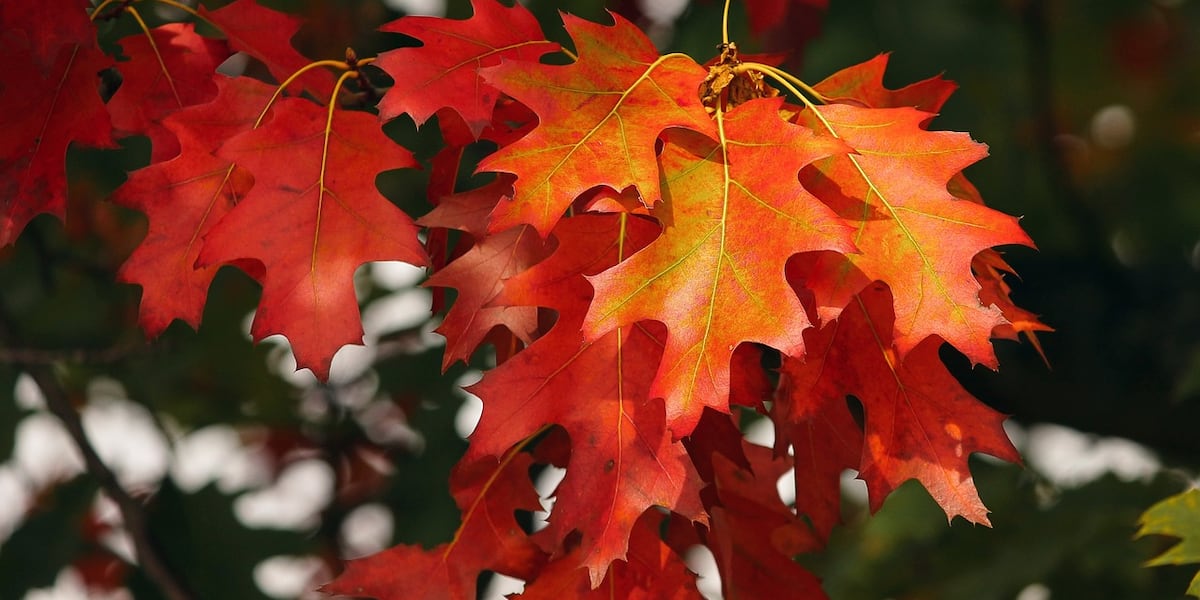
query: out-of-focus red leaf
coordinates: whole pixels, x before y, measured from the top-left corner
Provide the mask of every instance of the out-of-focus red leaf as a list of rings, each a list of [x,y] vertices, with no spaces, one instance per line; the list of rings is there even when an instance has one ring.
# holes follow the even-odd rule
[[[0,56],[6,57],[3,90],[0,98],[0,178],[0,246],[11,244],[34,216],[45,213],[64,220],[67,198],[66,158],[68,147],[75,144],[98,148],[114,148],[111,120],[99,93],[99,72],[112,66],[112,61],[95,48],[94,33],[75,44],[53,43],[47,49],[37,31],[30,39],[20,31],[5,31],[0,40]],[[55,48],[57,53],[44,69],[38,66],[42,58],[36,52]]]

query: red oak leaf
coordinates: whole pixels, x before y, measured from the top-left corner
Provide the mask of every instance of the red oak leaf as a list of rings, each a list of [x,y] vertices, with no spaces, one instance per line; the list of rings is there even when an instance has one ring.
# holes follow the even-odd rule
[[[615,14],[615,26],[606,27],[563,14],[564,25],[574,41],[580,60],[565,67],[509,60],[481,71],[485,80],[532,109],[540,121],[530,134],[481,161],[479,170],[517,174],[514,199],[500,203],[492,217],[492,231],[498,231],[522,224],[532,224],[544,238],[575,198],[592,187],[603,185],[618,190],[635,185],[647,207],[658,201],[660,195],[655,153],[655,141],[666,128],[683,127],[716,137],[715,125],[702,106],[696,90],[707,73],[688,57],[678,54],[659,56],[652,43],[637,27]]]
[[[209,152],[215,152],[228,139],[240,133],[252,130],[262,113],[267,107],[275,91],[275,87],[248,77],[228,77],[219,75],[212,78],[217,88],[216,96],[209,102],[188,107],[184,116],[172,116],[167,119],[172,123],[169,127],[184,148],[194,146]]]
[[[1048,365],[1048,360],[1036,335],[1037,332],[1051,332],[1055,330],[1041,322],[1034,313],[1015,305],[1011,298],[1011,289],[1004,278],[1004,274],[1015,274],[1013,270],[995,250],[986,250],[976,255],[971,265],[981,286],[980,301],[986,305],[994,305],[998,307],[1007,322],[996,327],[992,333],[993,337],[1017,341],[1023,333]]]
[[[481,187],[456,194],[452,192],[456,182],[459,163],[463,149],[448,147],[432,158],[430,181],[427,191],[434,209],[416,221],[427,228],[425,246],[430,256],[435,273],[440,272],[455,256],[456,248],[470,248],[470,240],[461,238],[453,248],[448,230],[456,230],[468,233],[475,241],[486,238],[488,218],[499,199],[512,194],[512,177],[507,175],[498,177],[490,183]],[[434,286],[432,307],[434,312],[441,312],[446,305],[446,288]],[[512,325],[522,330],[522,335],[528,339],[531,326],[512,321]],[[480,341],[466,342],[465,357],[469,356]],[[486,303],[491,297],[481,299],[480,303]],[[440,194],[435,190],[435,186],[442,189]]]
[[[297,51],[290,42],[302,23],[300,18],[261,6],[254,0],[236,0],[212,12],[201,5],[198,10],[201,16],[218,27],[226,36],[229,46],[234,50],[246,53],[264,64],[272,75],[281,83],[298,70],[312,62]],[[300,76],[298,83],[301,89],[313,93],[316,98],[328,98],[333,89],[333,80],[328,72],[316,68]]]
[[[22,31],[29,42],[28,59],[44,72],[49,70],[57,59],[60,47],[78,45],[95,46],[95,29],[88,15],[92,4],[86,0],[54,0],[45,2],[25,1],[12,1],[0,2],[0,30],[6,38],[13,37],[16,31]],[[13,82],[11,70],[6,70],[6,83]],[[2,55],[8,59],[15,57],[6,52]],[[6,62],[6,69],[12,67]]]
[[[0,95],[0,157],[0,247],[13,243],[30,220],[42,213],[52,214],[61,220],[65,218],[67,184],[65,163],[68,147],[77,144],[101,148],[115,148],[110,118],[99,94],[99,72],[111,66],[112,61],[94,47],[94,34],[85,45],[61,45],[56,57],[47,69],[39,68],[32,47],[21,31],[6,31],[0,42],[0,55],[5,57],[4,93]]]
[[[815,9],[827,10],[829,0],[746,0],[745,5],[749,20],[751,31],[756,34],[760,34],[779,25],[787,20],[788,13],[793,8],[791,4],[803,4]]]
[[[381,31],[405,34],[422,42],[423,46],[396,49],[381,53],[375,64],[391,76],[395,83],[379,102],[380,118],[389,120],[403,113],[409,114],[418,127],[441,108],[449,107],[460,115],[476,139],[492,119],[492,110],[500,93],[479,77],[479,69],[499,64],[502,59],[536,62],[542,55],[559,50],[557,44],[546,40],[536,19],[520,3],[507,7],[494,0],[473,0],[473,17],[461,21],[434,17],[406,16],[380,27]]]
[[[214,81],[215,68],[230,55],[224,42],[196,35],[193,24],[173,23],[150,30],[150,37],[140,33],[123,38],[120,42],[124,53],[130,60],[118,64],[123,83],[107,104],[115,128],[121,134],[149,135],[152,145],[151,162],[158,162],[179,154],[179,144],[174,135],[161,125],[161,120],[169,114],[191,105],[203,103],[213,98],[217,91]]]
[[[156,163],[133,173],[111,198],[115,203],[142,211],[151,220],[147,236],[124,263],[118,273],[118,280],[143,287],[139,311],[139,323],[149,337],[157,337],[176,318],[182,319],[194,328],[198,327],[206,300],[209,285],[220,265],[198,268],[194,266],[201,250],[203,236],[246,195],[253,181],[248,172],[235,166],[230,161],[191,147],[169,161]]]
[[[526,269],[544,256],[544,243],[530,228],[520,227],[486,237],[464,254],[430,277],[425,285],[436,287],[450,287],[458,290],[458,295],[437,332],[445,336],[447,345],[443,355],[443,370],[458,360],[467,361],[489,333],[496,327],[503,326],[525,343],[532,341],[537,328],[537,309],[532,307],[489,305],[502,288],[504,280]]]
[[[974,361],[995,368],[997,363],[989,338],[993,328],[1005,322],[998,308],[980,304],[979,285],[970,270],[972,258],[982,250],[1002,244],[1033,245],[1015,218],[981,205],[956,199],[946,188],[950,179],[986,154],[986,148],[963,133],[924,130],[920,126],[932,115],[909,108],[871,109],[836,103],[819,108],[819,120],[807,110],[802,114],[816,130],[830,130],[853,149],[853,153],[822,160],[802,173],[804,185],[855,227],[854,243],[860,252],[839,257],[826,253],[810,258],[805,270],[815,274],[805,284],[814,292],[821,320],[833,319],[854,294],[876,279],[887,283],[895,296],[895,330],[893,339],[902,358],[931,334],[940,336]]]
[[[245,259],[260,261],[265,268],[262,299],[250,331],[256,340],[279,332],[290,340],[300,368],[309,368],[321,379],[327,378],[333,355],[343,345],[361,342],[363,332],[352,280],[355,269],[369,260],[400,260],[421,266],[428,263],[410,218],[377,191],[374,174],[387,169],[417,166],[410,153],[392,142],[380,131],[377,119],[367,113],[331,110],[300,98],[277,99],[271,120],[263,127],[234,136],[220,148],[219,155],[251,171],[256,181],[245,199],[212,229],[206,238],[197,265],[205,266]]]
[[[712,523],[706,540],[721,573],[723,597],[732,600],[771,598],[810,600],[825,598],[818,579],[794,561],[793,556],[819,549],[821,544],[809,529],[779,498],[775,482],[791,468],[788,460],[773,457],[769,449],[745,443],[744,450],[753,470],[740,468],[724,455],[716,454],[712,457],[719,505],[711,507]]]
[[[559,320],[550,332],[488,374],[470,390],[484,401],[483,415],[471,439],[468,456],[495,454],[548,424],[560,424],[571,437],[571,454],[565,478],[559,486],[546,534],[558,541],[577,528],[581,534],[579,560],[590,572],[591,588],[600,584],[612,560],[625,558],[633,524],[650,506],[664,506],[694,520],[703,520],[698,493],[698,479],[681,442],[673,442],[665,426],[662,401],[651,399],[647,393],[661,354],[661,327],[641,323],[613,331],[592,342],[583,340],[578,327],[591,290],[583,276],[616,263],[623,254],[649,242],[658,228],[646,220],[610,215],[582,215],[561,221],[554,233],[559,247],[548,259],[509,281],[497,303],[534,304],[559,310]]]
[[[246,194],[252,183],[249,173],[212,154],[220,143],[236,131],[250,130],[275,88],[252,79],[219,77],[214,80],[219,90],[217,98],[207,104],[192,106],[168,116],[162,124],[182,145],[182,153],[170,160],[156,163],[133,172],[127,182],[117,189],[112,198],[115,203],[142,211],[149,219],[149,233],[118,271],[118,280],[143,286],[139,310],[139,322],[149,337],[156,337],[176,318],[182,319],[194,328],[198,327],[206,300],[208,287],[220,266],[195,267],[204,237]],[[239,265],[254,273],[253,265]]]
[[[887,495],[908,479],[918,479],[951,518],[959,514],[971,522],[988,525],[987,510],[979,498],[967,465],[969,454],[980,451],[1011,462],[1020,462],[1001,425],[1005,417],[973,398],[948,372],[937,353],[943,342],[931,336],[901,359],[892,342],[892,302],[887,287],[877,282],[855,297],[837,321],[814,333],[808,360],[804,365],[790,365],[788,372],[793,381],[812,382],[809,389],[843,406],[846,395],[853,395],[862,402],[865,412],[865,432],[859,472],[868,487],[871,510],[878,510]],[[852,430],[844,423],[833,425],[845,434]],[[828,348],[823,357],[813,355],[817,348]]]
[[[345,572],[321,588],[325,593],[372,597],[380,600],[474,600],[476,596],[476,581],[482,571],[491,570],[508,575],[528,579],[537,572],[546,558],[515,521],[514,510],[539,511],[541,506],[527,472],[533,461],[528,453],[509,451],[503,460],[488,458],[459,463],[450,477],[451,492],[462,514],[461,524],[453,539],[430,550],[411,545],[399,545],[368,557],[347,561]]]
[[[803,361],[785,358],[780,368],[780,380],[770,414],[776,429],[776,452],[782,456],[791,445],[794,456],[796,504],[797,513],[807,516],[820,540],[827,540],[834,526],[841,522],[841,475],[844,470],[858,468],[863,449],[863,434],[847,407],[845,389],[824,370],[837,368],[836,361],[846,358],[832,348],[836,337],[818,334],[810,329],[807,358]],[[835,323],[825,328],[838,327]]]
[[[490,183],[478,188],[442,197],[432,211],[417,220],[418,224],[426,227],[452,229],[468,233],[478,241],[487,237],[488,216],[502,197],[511,196],[513,178],[509,176],[500,176]]]
[[[954,83],[937,76],[911,84],[897,90],[887,89],[882,82],[889,58],[888,54],[880,54],[869,60],[834,73],[812,87],[831,101],[859,103],[864,106],[874,108],[910,107],[929,113],[936,113],[958,86]]]
[[[730,399],[730,404],[744,406],[763,411],[763,402],[770,399],[773,391],[773,384],[762,364],[763,352],[759,347],[752,344],[741,344],[735,350],[731,358]]]
[[[589,279],[597,291],[585,323],[585,335],[592,339],[612,329],[648,319],[664,322],[669,332],[661,366],[650,395],[665,398],[669,425],[676,438],[689,434],[706,406],[728,413],[731,359],[736,346],[743,342],[759,342],[795,356],[803,356],[803,331],[810,325],[800,301],[785,279],[784,265],[792,254],[823,249],[850,251],[848,231],[835,214],[800,186],[796,173],[816,159],[845,150],[835,139],[814,137],[808,129],[786,123],[778,115],[779,99],[754,100],[718,117],[721,144],[691,132],[671,131],[659,160],[663,175],[664,201],[651,212],[664,223],[664,235],[622,264]]]
[[[680,556],[661,540],[659,531],[665,516],[647,511],[637,522],[632,530],[627,560],[615,562],[604,580],[594,590],[586,571],[579,568],[578,549],[562,558],[548,563],[531,583],[527,584],[522,594],[512,597],[524,600],[611,600],[617,598],[625,600],[700,600],[702,597],[696,587],[696,576],[688,570]]]

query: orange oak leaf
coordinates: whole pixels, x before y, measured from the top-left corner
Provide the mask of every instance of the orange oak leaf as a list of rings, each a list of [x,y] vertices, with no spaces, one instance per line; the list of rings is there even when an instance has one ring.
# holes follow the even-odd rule
[[[211,100],[217,93],[214,77],[216,67],[230,55],[224,42],[199,36],[191,23],[172,23],[150,30],[149,37],[140,33],[120,39],[123,53],[131,59],[117,64],[122,76],[122,84],[107,104],[114,126],[119,133],[150,136],[152,147],[151,162],[157,162],[176,156],[181,149],[174,135],[160,124],[162,119],[172,112]]]
[[[65,219],[67,187],[65,158],[70,145],[77,144],[99,148],[114,148],[111,121],[99,93],[99,72],[110,67],[113,62],[95,47],[94,32],[76,44],[55,44],[58,52],[45,69],[38,67],[41,57],[34,58],[37,47],[20,31],[4,31],[0,41],[0,55],[5,57],[5,73],[0,101],[0,178],[0,247],[13,243],[29,221],[39,214],[48,213],[61,220]]]
[[[285,98],[275,101],[271,120],[261,127],[233,136],[217,153],[251,172],[256,182],[244,199],[207,234],[197,265],[206,266],[246,259],[264,264],[263,295],[250,331],[256,340],[278,332],[290,340],[300,368],[310,368],[317,377],[326,380],[334,353],[343,345],[362,342],[363,331],[352,279],[355,269],[367,261],[400,260],[421,266],[427,263],[411,219],[379,193],[373,176],[383,170],[417,166],[410,153],[387,138],[372,115],[323,107],[303,99]]]
[[[559,247],[549,258],[508,281],[498,303],[533,304],[558,310],[558,321],[549,333],[489,373],[470,390],[484,401],[483,415],[471,439],[468,456],[493,455],[547,424],[562,425],[571,439],[571,455],[545,535],[559,541],[576,528],[581,535],[578,559],[590,572],[591,587],[599,586],[613,560],[626,558],[631,527],[650,506],[664,506],[697,522],[703,519],[698,493],[699,482],[682,443],[674,442],[666,428],[663,403],[647,395],[662,349],[662,328],[652,323],[636,324],[609,332],[595,341],[585,341],[578,328],[591,291],[583,275],[600,271],[652,239],[658,228],[644,219],[614,215],[581,215],[561,221],[553,234]]]
[[[971,272],[971,261],[978,252],[1001,244],[1033,245],[1015,218],[975,203],[956,199],[946,188],[950,179],[986,154],[986,148],[963,133],[924,130],[921,126],[932,115],[910,108],[876,109],[834,104],[819,107],[819,119],[810,110],[800,114],[814,129],[831,131],[852,148],[854,153],[827,158],[802,172],[803,184],[855,228],[854,243],[860,252],[840,257],[826,253],[812,258],[807,270],[832,275],[812,277],[805,284],[814,292],[821,320],[833,319],[852,296],[871,282],[880,279],[888,284],[895,297],[895,331],[892,337],[902,358],[930,335],[939,335],[974,362],[994,368],[998,365],[989,339],[992,329],[1005,322],[998,308],[980,303],[980,286]]]
[[[489,304],[502,289],[504,280],[523,271],[544,256],[544,243],[529,227],[519,227],[484,238],[465,253],[431,276],[424,285],[434,287],[445,287],[458,289],[458,295],[442,323],[436,331],[446,337],[446,348],[443,355],[443,370],[459,360],[467,361],[492,330],[499,326],[505,327],[525,343],[532,341],[537,328],[537,308],[525,306],[501,306]]]
[[[841,102],[859,103],[871,108],[911,107],[930,113],[938,111],[957,87],[954,83],[937,76],[894,90],[884,88],[883,79],[889,55],[881,54],[866,62],[841,70],[813,87],[828,98]],[[1014,273],[995,250],[988,249],[975,256],[971,267],[982,287],[978,296],[984,306],[996,304],[1007,322],[993,328],[992,336],[1016,340],[1018,331],[1024,333],[1045,360],[1036,331],[1053,331],[1030,312],[1015,306],[1009,297],[1009,288],[1002,278],[1002,273]],[[952,177],[947,186],[950,193],[957,198],[983,204],[981,194],[960,171]],[[921,125],[926,127],[930,118]]]
[[[744,452],[751,465],[751,470],[742,469],[723,454],[713,454],[712,461],[719,504],[710,508],[712,522],[707,537],[707,544],[714,556],[721,574],[723,597],[732,600],[747,600],[763,598],[783,598],[791,600],[812,600],[826,598],[818,579],[793,560],[794,555],[818,550],[822,545],[805,524],[780,500],[775,483],[791,466],[786,457],[774,458],[770,449],[744,443]]]
[[[472,0],[473,16],[466,20],[454,20],[436,17],[406,16],[382,26],[381,31],[405,34],[422,42],[423,46],[400,48],[381,53],[375,64],[392,77],[394,84],[379,102],[380,118],[388,120],[407,112],[418,127],[441,108],[451,108],[459,114],[476,139],[492,120],[491,114],[500,92],[479,77],[479,69],[499,64],[501,59],[537,62],[542,55],[559,50],[557,43],[546,41],[537,20],[519,2],[508,8],[495,0]]]
[[[665,517],[652,511],[644,514],[632,529],[627,560],[615,562],[603,581],[594,590],[586,571],[579,568],[578,549],[560,559],[548,563],[516,598],[523,600],[611,600],[617,598],[628,600],[702,600],[697,588],[695,575],[688,570],[680,556],[664,543],[658,534]]]
[[[936,113],[957,87],[955,83],[937,76],[911,84],[896,90],[884,87],[883,78],[889,59],[889,54],[880,54],[864,62],[838,71],[812,87],[831,101],[857,103],[867,107],[878,108],[912,107],[927,113]]]
[[[499,231],[521,224],[532,224],[544,238],[576,197],[591,188],[602,185],[618,190],[635,185],[647,207],[657,202],[660,195],[654,142],[666,128],[682,127],[716,137],[715,125],[702,107],[696,89],[707,73],[689,57],[679,54],[660,56],[648,38],[635,26],[616,14],[614,26],[601,26],[564,13],[563,23],[574,41],[579,59],[571,65],[557,66],[509,60],[481,72],[487,82],[534,110],[540,121],[531,133],[482,160],[478,170],[517,174],[513,200],[501,202],[492,216],[492,231]]]
[[[476,582],[482,571],[488,570],[527,579],[533,576],[545,561],[545,556],[523,531],[513,515],[516,510],[541,510],[538,496],[527,473],[533,461],[529,454],[512,450],[502,460],[486,457],[457,465],[450,477],[451,492],[462,514],[462,521],[452,540],[429,550],[413,545],[399,545],[374,555],[348,561],[344,572],[321,588],[325,593],[372,597],[381,600],[475,600]]]
[[[951,519],[958,514],[974,523],[989,525],[986,509],[979,497],[966,462],[971,453],[982,452],[1014,463],[1021,460],[1001,427],[1005,417],[973,398],[946,369],[937,352],[944,342],[935,337],[929,337],[901,359],[893,343],[892,302],[888,288],[876,282],[854,297],[839,319],[812,334],[811,350],[806,364],[793,364],[786,370],[793,382],[792,402],[822,402],[799,394],[822,394],[832,411],[845,406],[844,397],[852,395],[860,400],[865,410],[864,441],[859,468],[860,476],[867,484],[871,509],[877,511],[887,496],[907,479],[918,479]],[[846,435],[852,430],[843,417],[841,424],[832,424]],[[796,382],[808,382],[808,391],[794,388]],[[818,348],[826,348],[824,356],[813,355]]]
[[[183,320],[194,328],[198,327],[206,301],[208,288],[220,265],[195,267],[204,237],[246,194],[253,182],[249,173],[225,159],[212,154],[223,140],[240,130],[250,130],[275,88],[252,79],[219,77],[214,80],[218,90],[218,96],[210,103],[188,107],[165,118],[161,124],[182,146],[182,153],[168,161],[155,163],[133,172],[127,182],[117,189],[111,199],[115,203],[142,211],[150,221],[147,235],[118,271],[118,280],[139,285],[143,288],[139,309],[139,322],[149,337],[156,337],[176,318]],[[257,275],[253,263],[238,265]]]
[[[801,187],[796,175],[803,166],[846,148],[831,137],[816,137],[807,129],[784,122],[778,115],[781,99],[754,100],[718,117],[721,144],[689,131],[670,132],[659,160],[663,175],[664,201],[651,211],[664,225],[664,234],[652,244],[614,268],[589,279],[597,291],[583,327],[590,340],[614,328],[645,320],[663,321],[669,332],[663,358],[650,395],[665,398],[669,426],[676,438],[689,434],[706,406],[728,413],[731,355],[741,342],[758,342],[795,356],[803,355],[803,331],[810,325],[801,302],[786,281],[784,267],[790,255],[822,249],[850,251],[849,231],[829,209]]]
[[[1049,364],[1047,357],[1036,334],[1038,332],[1053,332],[1053,328],[1041,322],[1036,314],[1015,305],[1011,298],[1011,288],[1004,278],[1005,274],[1016,275],[1011,267],[995,250],[986,250],[976,255],[971,265],[981,286],[980,299],[983,303],[997,306],[1007,322],[997,326],[992,333],[993,337],[1017,341],[1020,334],[1024,334],[1045,362]]]
[[[281,83],[294,73],[311,62],[297,51],[290,41],[302,24],[301,18],[264,7],[253,0],[236,0],[231,3],[212,11],[201,5],[198,9],[200,16],[217,26],[226,37],[229,45],[233,50],[244,52],[264,64],[273,77]],[[316,69],[304,73],[298,80],[299,88],[312,93],[318,98],[328,98],[333,89],[333,80],[327,71]]]

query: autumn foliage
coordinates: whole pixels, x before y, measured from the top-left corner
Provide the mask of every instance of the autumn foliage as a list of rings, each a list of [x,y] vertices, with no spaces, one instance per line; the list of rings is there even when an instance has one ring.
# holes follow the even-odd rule
[[[406,16],[381,28],[413,37],[422,45],[311,63],[289,44],[300,20],[247,0],[188,11],[188,21],[148,28],[138,12],[145,2],[0,2],[5,63],[0,185],[0,245],[12,244],[36,214],[66,218],[65,154],[69,146],[112,147],[122,136],[149,136],[153,156],[110,199],[147,215],[150,231],[117,276],[141,287],[140,321],[152,338],[177,318],[199,327],[209,284],[219,266],[236,265],[263,285],[252,336],[286,335],[301,366],[326,379],[336,350],[363,341],[353,271],[368,261],[399,260],[431,269],[427,286],[456,292],[443,306],[444,367],[469,358],[485,343],[496,348],[496,366],[469,390],[483,399],[483,415],[448,483],[463,516],[456,535],[434,548],[404,545],[349,563],[325,592],[381,598],[474,598],[479,573],[490,570],[527,581],[522,598],[699,598],[682,556],[694,545],[707,546],[717,561],[726,598],[820,598],[820,582],[791,558],[821,549],[839,520],[840,475],[853,468],[866,483],[873,511],[904,481],[918,479],[950,517],[989,524],[966,462],[976,451],[1017,462],[999,414],[971,397],[947,370],[940,355],[950,347],[977,365],[998,367],[991,340],[1048,329],[1010,301],[999,245],[1033,245],[1014,217],[987,208],[962,171],[987,154],[968,134],[935,130],[930,124],[955,85],[937,76],[894,91],[883,87],[884,55],[810,85],[726,41],[707,65],[681,54],[661,55],[638,27],[615,14],[604,24],[562,14],[571,49],[549,41],[526,8],[476,0],[469,20]],[[441,130],[442,148],[429,164],[431,210],[415,221],[375,188],[379,172],[421,167],[410,151],[383,134],[382,124],[401,115]],[[530,533],[513,514],[541,509],[529,473],[535,463],[566,468],[547,527]],[[121,39],[119,59],[97,46],[93,21],[134,18],[144,31]],[[254,58],[277,84],[214,71],[235,51]],[[738,428],[754,411],[772,420],[775,448],[750,445]],[[796,505],[782,503],[775,482],[794,469]],[[483,186],[460,190],[461,170],[491,175]],[[120,74],[115,92],[101,84],[105,74]]]

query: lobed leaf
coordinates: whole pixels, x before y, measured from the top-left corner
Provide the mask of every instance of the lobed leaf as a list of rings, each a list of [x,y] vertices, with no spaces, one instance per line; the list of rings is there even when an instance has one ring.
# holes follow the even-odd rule
[[[1200,489],[1192,489],[1163,500],[1146,510],[1139,520],[1140,528],[1134,537],[1142,537],[1148,535],[1164,535],[1181,538],[1180,542],[1146,563],[1147,566],[1175,565],[1200,563]],[[1197,574],[1188,587],[1187,594],[1200,598],[1200,574]]]
[[[614,13],[614,26],[606,27],[563,14],[564,25],[574,41],[579,58],[573,65],[556,66],[510,60],[482,71],[484,80],[536,112],[539,122],[532,132],[481,161],[479,170],[517,174],[513,199],[499,204],[492,216],[491,231],[499,231],[523,224],[532,225],[544,238],[575,198],[595,186],[606,186],[617,191],[634,185],[648,207],[659,200],[659,180],[655,157],[655,142],[665,129],[678,126],[716,137],[715,126],[702,107],[696,89],[705,76],[704,69],[682,54],[660,56],[648,38],[635,26]]]
[[[816,137],[805,128],[784,122],[778,115],[781,99],[752,101],[718,117],[720,143],[690,132],[670,132],[659,160],[665,200],[650,213],[665,225],[662,236],[628,260],[589,279],[597,292],[584,323],[585,334],[590,340],[610,330],[644,320],[657,320],[667,325],[668,335],[662,361],[650,395],[665,398],[669,425],[676,438],[690,434],[705,406],[724,412],[729,410],[730,360],[738,343],[759,342],[800,358],[804,352],[803,332],[810,324],[802,304],[785,277],[785,263],[793,254],[818,250],[850,251],[849,231],[836,216],[800,185],[796,174],[813,161],[845,149],[836,139]]]
[[[494,0],[472,0],[473,16],[461,21],[427,16],[406,16],[382,26],[381,31],[408,35],[422,42],[423,46],[400,48],[382,52],[374,64],[390,75],[394,83],[379,102],[380,119],[387,120],[408,113],[418,127],[441,108],[451,108],[464,120],[475,139],[492,121],[492,112],[500,92],[480,77],[480,69],[497,65],[503,60],[535,62],[543,55],[558,50],[558,45],[545,40],[540,27],[533,15],[519,3],[507,7]]]
[[[327,109],[303,99],[285,98],[276,101],[270,121],[262,127],[238,134],[222,145],[218,154],[251,172],[256,182],[245,198],[207,234],[197,265],[205,266],[250,259],[263,264],[263,296],[250,331],[256,340],[278,333],[286,336],[292,344],[299,368],[309,368],[321,379],[327,379],[334,352],[344,344],[361,343],[363,331],[352,280],[355,269],[371,260],[400,260],[421,266],[428,263],[411,219],[377,191],[373,176],[384,170],[417,166],[410,153],[392,142],[380,130],[377,119],[366,113]]]

